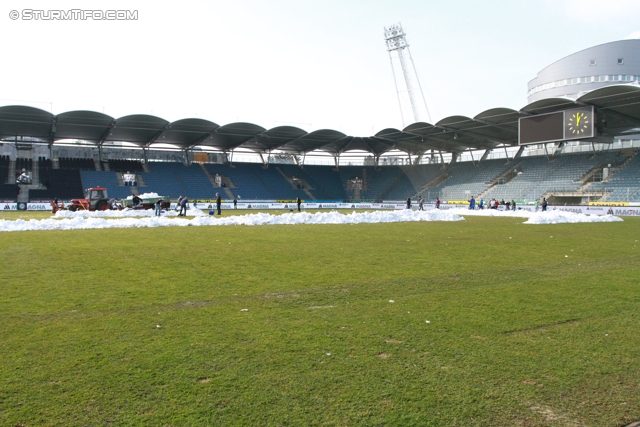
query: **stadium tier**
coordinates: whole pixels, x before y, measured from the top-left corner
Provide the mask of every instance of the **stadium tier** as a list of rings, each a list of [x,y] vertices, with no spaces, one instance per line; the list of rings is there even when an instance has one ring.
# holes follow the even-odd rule
[[[123,161],[96,162],[92,159],[61,158],[55,162],[45,158],[11,160],[6,156],[0,157],[0,173],[3,179],[0,189],[0,200],[15,200],[18,194],[14,175],[23,168],[32,173],[35,182],[27,188],[29,200],[39,201],[57,198],[68,199],[82,196],[84,187],[106,186],[111,197],[125,198],[136,193],[155,193],[175,199],[182,194],[193,200],[212,200],[218,192],[226,201],[239,196],[245,200],[293,200],[299,197],[304,200],[343,200],[398,201],[421,196],[429,200],[439,197],[443,200],[468,200],[470,196],[487,200],[491,198],[531,202],[546,197],[569,197],[578,202],[591,201],[640,202],[640,157],[637,150],[627,149],[594,153],[562,154],[551,156],[526,156],[513,159],[490,159],[481,161],[428,164],[408,166],[321,166],[313,165],[238,163],[196,163]]]
[[[605,196],[603,201],[630,201],[635,202],[640,201],[640,157],[637,155],[630,158],[622,163],[617,165],[617,169],[613,175],[605,182],[595,182],[589,183],[587,190],[601,190],[606,189],[612,192]]]

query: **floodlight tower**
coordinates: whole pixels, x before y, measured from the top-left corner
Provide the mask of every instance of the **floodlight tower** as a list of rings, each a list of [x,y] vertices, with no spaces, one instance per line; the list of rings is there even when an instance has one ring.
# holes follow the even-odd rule
[[[389,53],[394,81],[396,89],[400,110],[401,117],[404,128],[405,124],[403,109],[403,103],[401,100],[401,93],[406,92],[412,110],[414,121],[418,122],[422,120],[422,116],[420,113],[420,107],[416,98],[420,95],[425,108],[427,120],[431,121],[427,105],[411,54],[409,49],[409,45],[406,39],[406,35],[400,23],[384,28],[384,32],[387,49]],[[399,89],[394,66],[394,56],[398,58],[404,79],[404,90]],[[413,78],[414,76],[418,84],[418,89],[416,90],[413,85]],[[411,70],[407,63],[407,55],[411,65]]]

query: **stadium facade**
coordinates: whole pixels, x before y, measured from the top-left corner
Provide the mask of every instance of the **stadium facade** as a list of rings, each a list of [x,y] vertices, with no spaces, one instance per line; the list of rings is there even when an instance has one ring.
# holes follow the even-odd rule
[[[532,103],[543,99],[564,97],[574,100],[588,92],[607,86],[640,81],[640,39],[632,39],[611,42],[588,48],[565,57],[544,68],[528,84],[528,102]]]

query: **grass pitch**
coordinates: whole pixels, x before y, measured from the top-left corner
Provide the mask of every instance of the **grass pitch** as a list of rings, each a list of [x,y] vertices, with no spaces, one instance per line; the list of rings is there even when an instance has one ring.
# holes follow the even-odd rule
[[[186,227],[1,233],[0,241],[0,425],[43,426],[97,425],[125,426],[619,426],[640,420],[640,315],[640,219],[628,217],[621,223],[522,225],[523,219],[467,217],[467,221],[344,225]],[[2,213],[4,219],[28,215],[47,217],[51,214]]]

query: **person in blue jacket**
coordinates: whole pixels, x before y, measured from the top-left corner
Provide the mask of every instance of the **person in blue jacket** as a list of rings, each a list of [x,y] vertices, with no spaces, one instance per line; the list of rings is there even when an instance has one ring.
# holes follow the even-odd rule
[[[474,210],[476,205],[476,202],[474,197],[472,196],[470,200],[469,201],[469,208],[470,210]]]
[[[188,199],[186,196],[182,198],[179,203],[180,207],[179,215],[177,216],[186,216]]]

